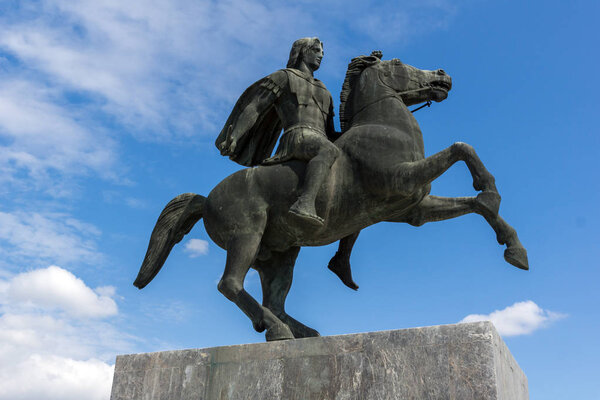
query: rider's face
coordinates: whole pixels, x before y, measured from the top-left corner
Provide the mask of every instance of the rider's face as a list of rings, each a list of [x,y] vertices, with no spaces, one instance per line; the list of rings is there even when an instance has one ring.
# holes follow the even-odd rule
[[[306,49],[303,53],[302,60],[312,71],[316,71],[319,67],[324,54],[323,51],[322,44],[318,43],[314,43],[310,48]]]

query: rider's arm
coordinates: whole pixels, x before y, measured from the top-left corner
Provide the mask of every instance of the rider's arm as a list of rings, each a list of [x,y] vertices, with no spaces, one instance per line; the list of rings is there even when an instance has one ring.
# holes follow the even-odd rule
[[[341,132],[339,132],[335,131],[334,120],[335,112],[334,114],[333,103],[334,102],[330,101],[330,107],[329,112],[327,118],[325,129],[328,139],[333,142],[341,136]]]

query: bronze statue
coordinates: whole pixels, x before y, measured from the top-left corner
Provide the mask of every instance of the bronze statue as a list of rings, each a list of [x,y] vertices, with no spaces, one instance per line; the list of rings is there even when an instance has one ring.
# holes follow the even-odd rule
[[[358,231],[380,221],[404,222],[415,226],[474,213],[483,216],[496,233],[498,242],[507,246],[504,255],[506,261],[520,269],[528,269],[527,254],[514,229],[498,215],[500,200],[493,177],[487,170],[471,146],[459,142],[429,157],[425,157],[421,131],[408,106],[430,101],[443,102],[451,88],[451,78],[442,70],[426,71],[404,64],[397,59],[381,60],[381,53],[368,56],[359,56],[350,62],[341,94],[340,117],[342,134],[334,143],[340,151],[316,192],[313,211],[323,220],[320,226],[312,225],[288,211],[306,193],[307,167],[315,158],[307,157],[303,160],[275,156],[272,165],[260,165],[274,146],[264,132],[275,132],[283,117],[263,114],[261,129],[266,129],[262,134],[237,136],[236,131],[227,129],[223,137],[232,139],[221,146],[239,162],[258,166],[239,171],[226,178],[205,197],[191,193],[182,194],[169,202],[159,217],[151,237],[146,255],[134,285],[141,289],[151,281],[161,268],[173,246],[203,217],[207,232],[214,242],[228,252],[225,270],[217,288],[250,318],[256,331],[266,331],[266,340],[278,340],[314,336],[319,333],[294,319],[285,312],[284,304],[291,285],[294,265],[301,246],[321,246],[349,237],[349,241],[341,243],[337,258],[343,264]],[[460,160],[465,162],[472,175],[474,188],[481,192],[475,197],[448,198],[429,195],[431,182]],[[263,293],[262,305],[243,289],[243,283],[249,268],[255,268],[260,274]]]

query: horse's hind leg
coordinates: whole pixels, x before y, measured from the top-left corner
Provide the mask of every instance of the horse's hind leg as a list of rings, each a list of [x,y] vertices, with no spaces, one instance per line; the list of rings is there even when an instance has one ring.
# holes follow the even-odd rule
[[[506,244],[507,248],[504,253],[505,260],[516,267],[527,270],[529,268],[528,264],[527,253],[520,241],[515,230],[496,213],[490,212],[486,200],[483,196],[486,192],[482,192],[476,197],[466,197],[450,198],[434,196],[427,196],[415,207],[408,214],[393,222],[406,222],[415,226],[419,226],[425,223],[450,219],[470,213],[476,213],[483,216],[496,233],[498,242],[502,245]]]
[[[260,273],[263,295],[263,306],[271,311],[290,328],[295,338],[320,336],[317,331],[304,325],[288,315],[285,311],[285,301],[291,287],[293,276],[293,270],[300,248],[295,247],[283,252],[272,252],[271,257],[267,260],[257,260],[255,267]]]
[[[256,233],[237,235],[229,241],[227,248],[227,258],[225,271],[218,285],[219,291],[238,306],[252,321],[254,328],[261,333],[265,329],[267,330],[266,337],[267,341],[289,339],[294,338],[290,329],[267,308],[263,307],[248,293],[243,289],[243,283],[246,275],[250,267],[254,262],[257,254],[262,236],[262,232]]]

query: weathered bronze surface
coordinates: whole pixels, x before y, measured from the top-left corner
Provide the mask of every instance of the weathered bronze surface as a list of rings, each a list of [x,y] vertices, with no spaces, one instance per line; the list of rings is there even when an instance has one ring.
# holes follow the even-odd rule
[[[295,41],[287,68],[276,72],[254,84],[241,96],[216,143],[222,154],[243,165],[254,166],[232,174],[215,187],[207,197],[191,193],[182,194],[169,202],[161,214],[153,231],[147,252],[135,284],[140,289],[146,286],[160,270],[173,246],[203,217],[207,232],[214,242],[227,251],[226,269],[217,288],[250,318],[256,331],[266,331],[266,340],[275,340],[318,336],[318,332],[288,316],[283,307],[292,282],[293,269],[300,247],[326,245],[341,239],[339,250],[328,265],[350,287],[356,288],[350,274],[349,259],[351,249],[361,229],[381,221],[404,222],[415,226],[474,213],[482,215],[494,230],[499,244],[507,246],[504,255],[506,261],[521,269],[528,269],[527,254],[514,229],[498,215],[500,199],[494,180],[470,145],[459,142],[429,157],[425,157],[422,135],[418,124],[408,106],[430,101],[445,101],[452,86],[451,78],[441,69],[433,71],[419,70],[396,59],[382,60],[381,52],[355,58],[350,62],[341,95],[340,116],[341,134],[333,130],[333,109],[330,95],[324,85],[313,77],[323,55],[321,42],[314,37]],[[481,192],[475,197],[448,198],[429,195],[431,182],[458,161],[464,161],[472,174],[474,189]],[[263,292],[263,305],[259,304],[242,286],[249,268],[255,268],[260,274]],[[282,128],[284,133],[274,157],[270,156]]]

